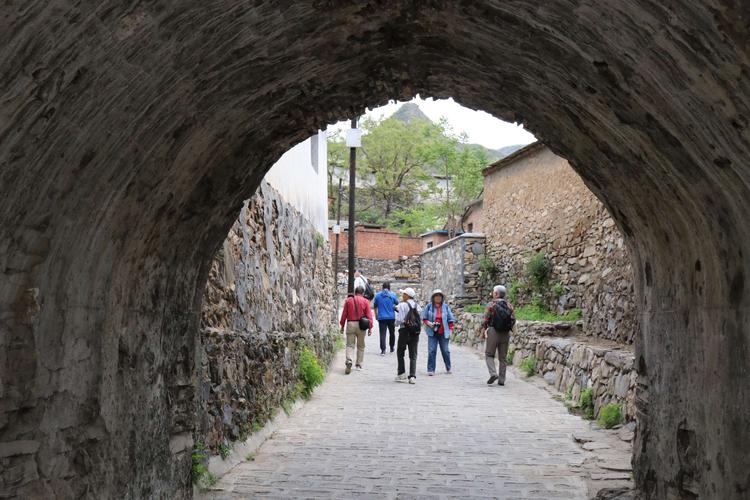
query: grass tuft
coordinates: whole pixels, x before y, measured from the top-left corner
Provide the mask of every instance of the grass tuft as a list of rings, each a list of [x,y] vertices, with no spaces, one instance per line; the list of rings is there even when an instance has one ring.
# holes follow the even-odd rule
[[[523,359],[519,367],[522,372],[528,377],[530,377],[536,373],[536,359],[533,355]]]
[[[623,419],[621,405],[617,403],[610,403],[600,408],[599,414],[597,422],[600,426],[609,429],[621,423]]]

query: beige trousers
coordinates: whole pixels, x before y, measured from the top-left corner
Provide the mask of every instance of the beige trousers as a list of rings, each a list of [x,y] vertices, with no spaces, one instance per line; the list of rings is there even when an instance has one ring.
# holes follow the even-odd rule
[[[346,363],[351,365],[354,353],[355,345],[356,342],[356,364],[362,366],[365,348],[365,343],[366,331],[359,329],[358,323],[355,321],[348,321],[346,325]]]

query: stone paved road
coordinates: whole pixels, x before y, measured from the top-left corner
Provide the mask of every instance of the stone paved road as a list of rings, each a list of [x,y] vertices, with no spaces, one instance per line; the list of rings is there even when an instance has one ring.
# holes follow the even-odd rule
[[[422,498],[585,499],[595,493],[587,488],[592,452],[583,451],[570,436],[575,432],[591,433],[588,422],[570,414],[546,391],[511,374],[505,387],[486,386],[486,369],[476,351],[452,345],[454,375],[445,375],[440,358],[436,377],[426,377],[426,339],[421,340],[417,385],[394,382],[396,361],[395,354],[379,357],[375,335],[369,339],[363,371],[344,376],[342,353],[338,355],[335,367],[310,401],[262,446],[254,461],[241,463],[220,480],[210,498],[355,498],[359,499]],[[611,450],[609,458],[629,462],[627,451]]]

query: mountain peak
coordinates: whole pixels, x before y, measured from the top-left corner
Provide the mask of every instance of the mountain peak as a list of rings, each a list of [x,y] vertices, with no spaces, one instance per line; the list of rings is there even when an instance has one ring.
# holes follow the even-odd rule
[[[391,117],[408,124],[417,120],[423,120],[430,121],[430,119],[424,114],[416,103],[407,102],[401,105],[401,106]]]

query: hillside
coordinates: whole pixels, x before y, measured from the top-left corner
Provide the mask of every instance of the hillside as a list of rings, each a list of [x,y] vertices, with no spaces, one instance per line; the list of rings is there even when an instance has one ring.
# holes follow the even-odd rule
[[[391,117],[406,123],[410,123],[415,120],[425,120],[430,121],[430,119],[423,113],[418,104],[409,102],[403,104]],[[525,145],[521,144],[507,146],[497,149],[491,149],[479,144],[472,144],[464,146],[474,150],[484,152],[487,158],[489,164],[493,163],[511,154]]]

